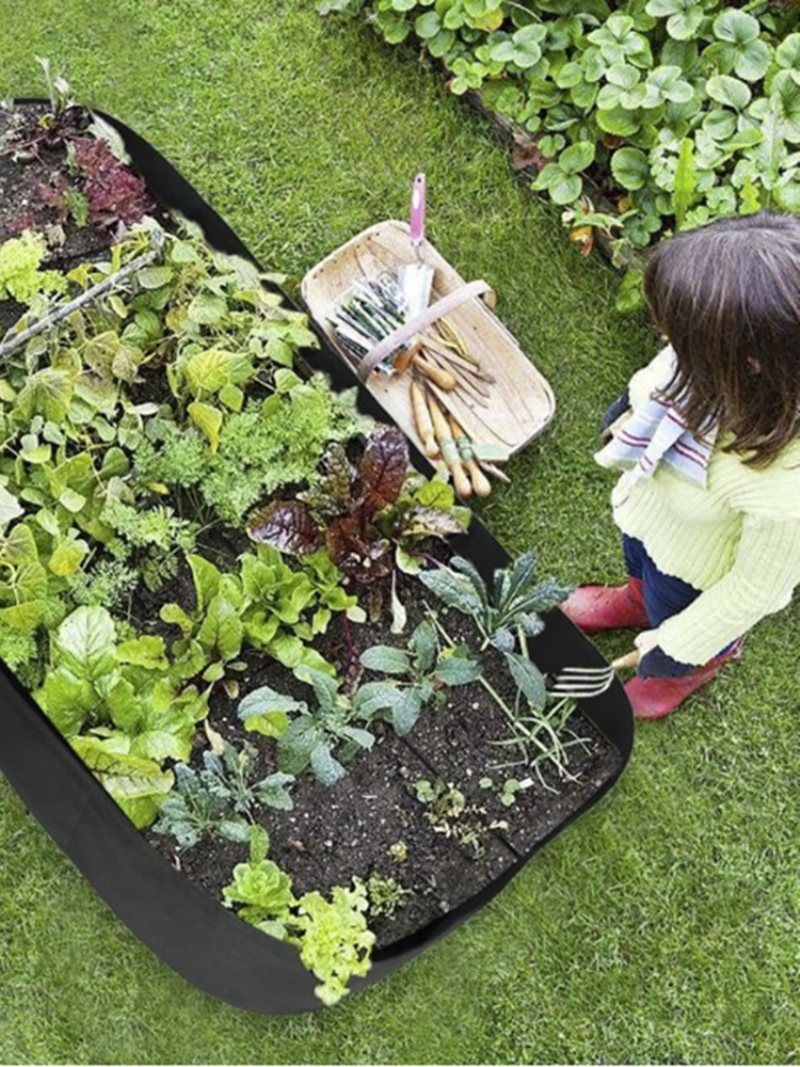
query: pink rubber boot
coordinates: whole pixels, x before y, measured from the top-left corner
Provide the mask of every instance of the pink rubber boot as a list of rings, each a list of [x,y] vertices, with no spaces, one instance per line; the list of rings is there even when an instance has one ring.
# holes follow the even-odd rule
[[[562,612],[587,635],[609,630],[626,628],[649,629],[651,625],[644,606],[642,581],[631,577],[624,587],[588,586],[579,587],[560,606]]]
[[[744,642],[741,638],[732,648],[716,657],[690,674],[675,678],[642,677],[636,676],[625,684],[625,690],[637,719],[646,720],[655,720],[664,717],[681,705],[689,696],[713,680],[720,672],[725,663],[740,656]]]

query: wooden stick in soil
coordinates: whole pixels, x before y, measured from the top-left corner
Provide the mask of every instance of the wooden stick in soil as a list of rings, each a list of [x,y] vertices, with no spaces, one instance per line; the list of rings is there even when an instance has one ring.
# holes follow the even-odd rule
[[[154,260],[159,255],[163,242],[163,237],[159,230],[151,234],[151,249],[132,260],[118,271],[92,287],[70,302],[57,308],[17,334],[13,334],[14,326],[8,331],[0,346],[0,359],[14,352],[34,337],[58,323],[69,315],[115,287],[122,281]]]
[[[439,450],[436,441],[425,389],[415,377],[410,383],[410,398],[417,431],[423,446],[423,450],[428,458],[433,458],[437,455]]]
[[[433,396],[429,396],[429,408],[435,434],[444,461],[451,475],[454,488],[458,496],[463,499],[469,498],[472,493],[472,485],[462,465],[456,444],[453,439],[448,421]]]
[[[478,498],[486,498],[491,492],[491,484],[476,462],[470,440],[456,419],[451,415],[449,421],[463,464],[471,482],[473,491]]]

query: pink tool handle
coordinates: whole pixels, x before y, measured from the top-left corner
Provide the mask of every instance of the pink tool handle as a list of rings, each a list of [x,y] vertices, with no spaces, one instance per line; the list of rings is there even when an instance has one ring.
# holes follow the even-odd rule
[[[426,177],[424,173],[418,173],[412,184],[410,220],[410,233],[411,241],[415,244],[419,244],[423,241],[425,233],[426,198]]]

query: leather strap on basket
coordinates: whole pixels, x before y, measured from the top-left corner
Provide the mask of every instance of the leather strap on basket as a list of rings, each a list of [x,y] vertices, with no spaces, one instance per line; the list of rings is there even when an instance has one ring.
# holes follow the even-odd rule
[[[491,290],[491,286],[485,280],[479,279],[452,291],[418,314],[405,322],[385,337],[365,355],[358,365],[358,373],[362,380],[366,380],[369,375],[378,365],[413,338],[416,334],[421,333],[440,318],[452,312],[464,303]]]

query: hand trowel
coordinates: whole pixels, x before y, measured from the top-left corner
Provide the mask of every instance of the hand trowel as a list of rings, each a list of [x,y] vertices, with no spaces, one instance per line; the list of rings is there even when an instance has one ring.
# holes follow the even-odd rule
[[[399,269],[398,278],[407,306],[407,318],[413,318],[429,306],[434,276],[434,269],[422,261],[422,251],[425,235],[426,193],[426,178],[424,172],[416,175],[412,184],[410,219],[410,237],[415,259],[412,263],[402,265]]]

